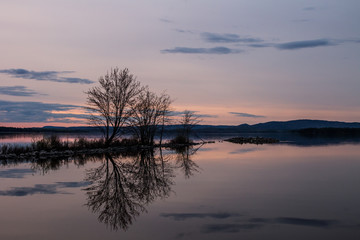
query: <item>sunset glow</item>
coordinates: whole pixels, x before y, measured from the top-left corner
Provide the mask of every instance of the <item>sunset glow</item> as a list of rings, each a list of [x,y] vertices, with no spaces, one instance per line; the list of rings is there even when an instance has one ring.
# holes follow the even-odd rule
[[[268,1],[162,1],[81,1],[57,0],[11,1],[5,0],[0,3],[0,26],[2,30],[0,41],[0,126],[27,127],[58,126],[87,126],[85,113],[82,109],[86,104],[86,91],[97,84],[98,79],[114,67],[128,68],[143,85],[148,85],[151,90],[159,93],[165,90],[174,99],[173,110],[179,112],[187,109],[195,112],[203,120],[201,124],[228,125],[251,124],[270,121],[283,121],[297,119],[318,119],[351,122],[360,122],[360,67],[360,30],[359,1],[320,0],[316,1],[288,1],[284,0]]]

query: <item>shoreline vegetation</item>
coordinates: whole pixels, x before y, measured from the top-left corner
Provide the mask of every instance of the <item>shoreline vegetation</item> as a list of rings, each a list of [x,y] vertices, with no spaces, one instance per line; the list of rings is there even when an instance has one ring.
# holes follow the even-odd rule
[[[187,139],[180,135],[176,136],[172,139],[161,143],[147,144],[143,144],[138,140],[134,138],[126,138],[115,140],[108,146],[103,138],[97,139],[92,139],[84,137],[76,137],[73,141],[65,140],[61,140],[57,131],[51,135],[45,136],[39,140],[33,140],[33,142],[27,145],[14,144],[10,143],[4,144],[0,146],[0,161],[10,159],[21,159],[25,160],[30,159],[58,158],[71,157],[81,155],[93,155],[109,153],[126,153],[137,152],[159,148],[175,149],[210,143],[214,143],[214,141],[203,141],[197,142]],[[291,133],[300,135],[310,140],[319,138],[332,139],[356,139],[360,137],[360,129],[354,128],[309,128],[289,131]],[[240,136],[222,140],[218,140],[239,144],[270,144],[284,142],[275,138],[265,137],[242,137]]]
[[[271,138],[257,137],[259,136],[255,137],[236,137],[223,140],[225,141],[238,144],[254,144],[258,145],[263,144],[270,144],[277,143],[281,142],[277,139],[273,138]]]
[[[29,158],[35,159],[53,157],[71,157],[80,154],[92,155],[109,153],[130,152],[138,152],[144,150],[149,150],[161,147],[174,149],[208,143],[212,143],[212,141],[194,142],[185,142],[180,138],[175,138],[166,143],[147,145],[142,145],[138,140],[125,138],[121,140],[115,140],[109,145],[102,139],[97,139],[77,138],[73,141],[69,141],[67,140],[63,141],[56,135],[52,135],[47,137],[43,137],[41,140],[35,141],[28,145],[5,144],[0,147],[0,160],[20,158],[26,159]]]
[[[51,135],[43,138],[28,145],[5,144],[0,147],[0,160],[14,159],[31,160],[51,158],[62,158],[73,157],[79,155],[96,155],[110,153],[123,153],[140,152],[146,150],[152,150],[158,148],[177,149],[211,143],[215,143],[215,141],[209,141],[193,142],[178,136],[166,142],[149,145],[143,145],[137,139],[125,139],[113,141],[111,145],[106,144],[105,139],[98,139],[76,138],[74,141],[62,140],[56,135]],[[260,144],[279,143],[279,140],[271,138],[255,137],[238,137],[224,140],[232,143],[249,144]]]

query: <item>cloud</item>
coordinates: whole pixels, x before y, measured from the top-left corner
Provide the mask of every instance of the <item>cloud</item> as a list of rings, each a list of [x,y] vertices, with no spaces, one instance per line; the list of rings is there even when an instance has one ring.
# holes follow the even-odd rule
[[[194,115],[194,117],[199,118],[216,118],[220,117],[218,115],[206,114],[198,114],[199,111],[188,111]],[[184,115],[184,111],[171,111],[170,114],[172,116],[182,116]]]
[[[235,112],[229,112],[229,113],[239,117],[255,118],[265,118],[265,116],[259,115],[255,115],[247,113]]]
[[[160,214],[160,216],[165,217],[173,218],[173,220],[180,221],[196,218],[206,218],[223,219],[240,216],[238,215],[240,214],[221,213],[162,213],[164,214]]]
[[[301,10],[308,11],[312,11],[317,9],[314,7],[306,7]]]
[[[244,51],[236,49],[231,49],[226,47],[222,47],[206,48],[196,48],[180,47],[176,47],[172,49],[165,49],[160,51],[163,53],[174,53],[193,54],[216,54],[220,55],[227,54],[240,53]]]
[[[54,111],[59,112],[72,110],[77,109],[82,109],[82,106],[72,105],[56,104],[37,102],[14,102],[10,101],[0,100],[0,121],[3,122],[53,122],[76,123],[83,123],[83,120],[88,117],[86,114],[54,113]],[[68,118],[76,118],[75,120]]]
[[[193,34],[194,32],[190,30],[177,29],[173,29],[177,32],[182,33],[186,33]]]
[[[76,78],[71,77],[69,78],[59,76],[59,75],[64,74],[73,73],[73,71],[64,71],[60,72],[56,71],[45,71],[39,72],[35,71],[31,71],[24,69],[2,69],[4,70],[0,70],[0,73],[7,74],[13,77],[18,78],[29,79],[43,81],[50,81],[55,82],[70,83],[91,84],[95,82],[88,79]]]
[[[34,171],[30,169],[9,169],[5,170],[1,170],[0,173],[0,178],[24,178],[25,175],[32,174],[34,173]]]
[[[235,34],[221,34],[205,32],[201,34],[201,36],[206,42],[217,43],[249,43],[262,42],[263,40],[258,38],[244,37],[240,37],[239,35]]]
[[[256,43],[252,44],[248,44],[247,46],[249,47],[258,48],[273,47],[275,45],[272,43]]]
[[[40,94],[36,92],[30,89],[29,89],[25,86],[0,86],[0,94],[2,95],[19,96],[31,96],[38,95]]]
[[[218,115],[206,114],[195,114],[195,117],[202,118],[218,118],[219,116]]]
[[[18,197],[37,194],[68,194],[68,193],[58,190],[58,188],[75,188],[89,185],[89,183],[87,182],[57,182],[59,183],[51,184],[36,184],[32,187],[16,187],[9,189],[11,190],[0,191],[0,196],[14,196]]]
[[[294,50],[306,48],[311,48],[329,46],[335,46],[342,43],[349,42],[357,43],[357,41],[352,39],[346,40],[340,40],[320,39],[315,39],[317,40],[312,40],[296,41],[281,43],[256,43],[248,44],[247,46],[249,47],[258,48],[273,47],[280,50]]]
[[[166,18],[160,18],[159,20],[164,23],[172,23],[174,22]]]
[[[277,49],[284,50],[293,50],[305,48],[310,48],[326,46],[332,46],[336,45],[335,43],[327,39],[318,39],[316,40],[297,41],[296,41],[278,44],[274,44]]]

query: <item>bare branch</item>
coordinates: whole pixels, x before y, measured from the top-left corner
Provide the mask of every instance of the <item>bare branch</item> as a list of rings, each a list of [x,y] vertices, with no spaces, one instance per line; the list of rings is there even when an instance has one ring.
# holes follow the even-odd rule
[[[106,144],[110,144],[115,139],[119,137],[121,133],[121,129],[127,122],[129,118],[128,110],[134,103],[137,95],[143,91],[143,89],[140,84],[132,74],[130,74],[127,68],[121,70],[118,68],[114,68],[103,77],[98,78],[100,86],[92,87],[87,93],[87,108],[91,113],[89,120],[92,125],[100,127],[104,135]]]

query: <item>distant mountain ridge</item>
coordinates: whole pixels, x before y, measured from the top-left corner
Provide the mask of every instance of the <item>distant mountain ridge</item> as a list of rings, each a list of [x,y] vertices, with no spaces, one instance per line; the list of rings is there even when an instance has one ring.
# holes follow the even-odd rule
[[[301,120],[279,121],[273,121],[262,123],[255,124],[251,125],[247,124],[235,125],[199,125],[194,128],[199,132],[220,132],[234,133],[243,132],[256,132],[279,131],[288,131],[304,129],[311,128],[360,128],[360,122],[349,122],[331,121],[321,120],[299,119]],[[0,127],[0,133],[15,132],[90,132],[97,131],[97,127],[88,127],[84,126],[72,127],[62,127],[47,126],[40,128],[16,128]],[[165,127],[165,131],[174,131],[180,126],[174,125],[170,125]]]
[[[273,121],[269,122],[250,125],[245,124],[239,125],[240,128],[258,130],[295,130],[309,128],[360,128],[360,123],[358,122],[350,122],[352,123],[347,122],[333,121],[319,120],[299,119],[301,120],[279,121]]]
[[[360,122],[345,122],[333,121],[319,120],[299,119],[301,120],[279,121],[274,121],[250,125],[248,124],[243,124],[235,126],[223,125],[216,126],[210,125],[200,125],[195,128],[201,132],[235,132],[233,133],[242,132],[258,132],[281,131],[289,131],[305,129],[312,128],[360,128]]]

